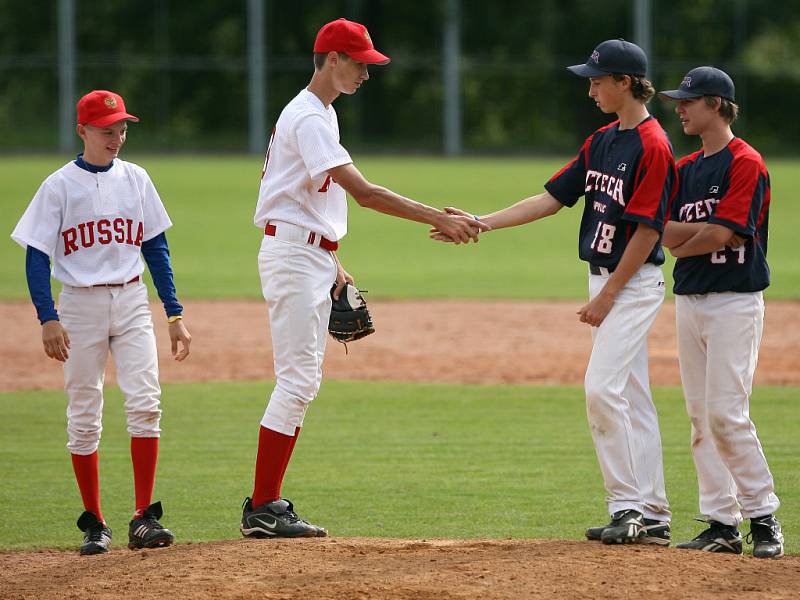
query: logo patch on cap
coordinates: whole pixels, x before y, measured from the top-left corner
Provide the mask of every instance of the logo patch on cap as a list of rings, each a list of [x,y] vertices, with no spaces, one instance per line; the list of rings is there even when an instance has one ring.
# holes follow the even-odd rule
[[[599,52],[596,50],[591,54],[591,57],[590,57],[595,63],[599,64],[599,60],[600,56]]]
[[[691,84],[692,78],[688,76],[686,78],[685,76],[681,83],[681,87],[687,87],[687,88],[691,87]]]
[[[117,108],[117,104],[116,99],[110,96],[109,96],[104,99],[104,103],[107,107],[111,109],[115,109]]]

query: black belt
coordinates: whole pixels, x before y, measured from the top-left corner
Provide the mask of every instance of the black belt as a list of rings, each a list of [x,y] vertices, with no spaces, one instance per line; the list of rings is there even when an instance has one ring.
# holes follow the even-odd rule
[[[596,275],[606,275],[614,272],[615,267],[601,267],[590,263],[589,268],[591,274]]]

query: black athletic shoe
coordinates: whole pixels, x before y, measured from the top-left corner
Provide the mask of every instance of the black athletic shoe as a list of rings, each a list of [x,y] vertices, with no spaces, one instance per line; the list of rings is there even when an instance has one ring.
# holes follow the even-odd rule
[[[243,514],[240,529],[243,536],[259,538],[274,537],[327,537],[327,529],[313,525],[299,518],[293,510],[293,505],[289,500],[279,499],[253,508],[251,498],[247,497],[243,504]]]
[[[637,543],[641,541],[641,538],[644,534],[644,520],[642,514],[637,511],[631,509],[619,511],[613,514],[611,518],[611,522],[607,525],[599,527],[588,528],[585,533],[586,537],[591,540],[600,540],[606,544],[614,544]]]
[[[784,554],[784,539],[779,521],[772,515],[766,515],[761,517],[751,519],[751,529],[747,536],[747,543],[752,541],[754,545],[753,552],[753,556],[757,558],[781,558]]]
[[[709,527],[692,540],[675,545],[678,549],[690,549],[711,552],[741,554],[743,553],[742,537],[737,528],[734,526],[726,525],[712,520],[707,522]]]
[[[163,515],[163,511],[160,501],[154,503],[147,507],[141,517],[131,520],[129,527],[129,539],[128,548],[132,550],[146,548],[166,547],[171,545],[174,541],[174,535],[160,524],[158,520]]]
[[[638,540],[638,543],[668,546],[671,540],[671,531],[669,522],[643,518],[644,525],[643,530],[644,532]],[[585,532],[586,539],[600,541],[604,532],[615,525],[613,521],[607,525],[589,528]]]
[[[644,532],[639,541],[640,543],[664,546],[669,546],[671,539],[671,530],[669,522],[644,518]]]
[[[76,524],[80,530],[84,532],[84,542],[80,548],[80,555],[94,555],[108,552],[112,539],[112,530],[99,520],[95,514],[91,512],[86,511],[81,514]]]

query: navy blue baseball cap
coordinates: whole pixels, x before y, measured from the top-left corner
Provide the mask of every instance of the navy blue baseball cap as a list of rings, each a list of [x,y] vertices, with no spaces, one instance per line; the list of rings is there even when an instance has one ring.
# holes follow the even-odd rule
[[[731,78],[722,70],[709,66],[701,66],[689,71],[683,79],[678,89],[659,92],[660,97],[677,100],[696,98],[704,96],[718,96],[735,102],[735,87]]]
[[[643,50],[635,44],[622,39],[606,40],[598,45],[584,64],[566,67],[573,73],[584,78],[599,77],[611,74],[625,74],[645,77],[647,69],[647,58]]]

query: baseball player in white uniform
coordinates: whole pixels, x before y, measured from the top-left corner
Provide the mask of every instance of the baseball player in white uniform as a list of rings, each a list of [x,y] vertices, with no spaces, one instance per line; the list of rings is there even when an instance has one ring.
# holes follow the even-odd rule
[[[664,299],[664,281],[660,266],[665,261],[659,240],[674,192],[676,175],[671,145],[659,123],[647,112],[646,104],[656,91],[645,77],[648,61],[640,47],[624,40],[608,40],[598,45],[585,64],[568,67],[574,74],[590,79],[589,96],[605,114],[616,113],[618,119],[594,132],[586,140],[575,158],[550,178],[543,193],[481,218],[495,230],[535,221],[577,204],[580,197],[585,197],[579,235],[579,257],[588,263],[590,301],[578,311],[580,321],[592,326],[593,347],[585,378],[587,415],[606,490],[611,523],[586,529],[585,537],[608,544],[635,543],[670,544],[670,518],[664,480],[658,419],[649,388],[647,336]],[[449,241],[438,232],[431,233],[436,240]]]
[[[355,167],[350,156],[340,143],[337,119],[332,103],[341,93],[352,94],[369,78],[368,64],[387,64],[390,59],[375,49],[365,26],[340,18],[320,28],[314,47],[314,73],[310,82],[283,110],[273,131],[265,160],[254,223],[265,232],[258,259],[264,298],[268,303],[276,382],[261,422],[253,495],[244,501],[241,534],[254,537],[314,537],[327,535],[326,530],[298,518],[291,502],[280,497],[282,481],[307,410],[320,388],[331,303],[331,286],[336,282],[335,297],[353,278],[341,267],[335,252],[347,231],[346,191],[362,206],[395,216],[433,225],[460,242],[477,241],[478,233],[489,228],[470,217],[455,216],[403,197],[387,189],[368,182]]]
[[[763,290],[771,283],[767,255],[769,210],[771,198],[769,173],[760,154],[730,130],[738,112],[733,81],[725,72],[710,66],[700,66],[687,73],[678,89],[662,92],[660,96],[677,102],[675,109],[686,134],[701,136],[702,148],[678,161],[680,187],[663,240],[677,258],[674,271],[677,329],[682,384],[692,427],[692,451],[698,476],[700,508],[709,526],[692,540],[679,544],[679,548],[743,554],[742,536],[736,527],[749,517],[755,558],[777,558],[783,555],[784,541],[781,525],[774,515],[780,504],[769,467],[749,412],[749,401],[763,327],[764,311]]]
[[[68,447],[85,510],[77,522],[84,534],[81,555],[108,552],[112,533],[101,513],[98,465],[98,449],[102,428],[104,371],[109,351],[115,363],[119,387],[124,394],[135,486],[135,510],[129,525],[129,548],[148,548],[171,545],[174,536],[157,521],[162,515],[161,502],[152,503],[160,430],[160,391],[156,345],[146,287],[142,280],[145,258],[167,314],[173,355],[180,362],[188,356],[191,338],[182,321],[182,308],[176,298],[165,232],[172,224],[156,190],[145,169],[116,158],[126,139],[127,123],[139,119],[126,112],[123,98],[112,92],[98,89],[82,97],[77,104],[77,132],[84,144],[84,152],[49,176],[41,186],[10,236],[26,250],[26,277],[42,328],[43,347],[48,356],[64,363],[65,390],[68,396]],[[52,276],[63,285],[57,312],[50,291],[50,262],[52,258]]]

